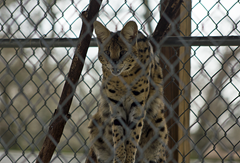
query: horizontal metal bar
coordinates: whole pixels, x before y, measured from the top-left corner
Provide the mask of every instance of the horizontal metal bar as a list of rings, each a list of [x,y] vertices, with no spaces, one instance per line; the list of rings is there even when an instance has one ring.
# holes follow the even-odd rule
[[[160,45],[165,47],[166,46],[218,46],[240,46],[240,36],[218,36],[198,37],[182,37],[178,36],[180,37],[166,37],[161,41]],[[37,39],[0,39],[0,47],[3,48],[14,48],[45,47],[76,47],[77,45],[78,39],[76,38],[41,38]],[[96,39],[92,39],[91,44],[90,42],[90,47],[96,47],[97,45]]]
[[[198,37],[194,36],[196,37],[167,37],[165,41],[165,37],[162,41],[164,43],[161,43],[163,47],[164,46],[240,46],[240,36],[212,36],[202,37]]]

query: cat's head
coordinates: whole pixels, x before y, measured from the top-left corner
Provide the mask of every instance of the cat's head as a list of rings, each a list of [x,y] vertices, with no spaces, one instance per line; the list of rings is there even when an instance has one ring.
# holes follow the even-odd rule
[[[125,25],[121,31],[115,33],[111,32],[103,25],[99,22],[95,21],[93,25],[94,25],[96,36],[97,34],[98,44],[99,50],[98,57],[103,66],[107,69],[115,76],[121,75],[122,73],[126,73],[132,69],[135,66],[136,62],[136,57],[138,52],[137,41],[136,42],[138,31],[137,26],[135,22],[131,21],[130,21]]]

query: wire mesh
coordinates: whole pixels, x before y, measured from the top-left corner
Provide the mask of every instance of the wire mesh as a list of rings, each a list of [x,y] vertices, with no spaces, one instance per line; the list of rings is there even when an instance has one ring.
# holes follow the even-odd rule
[[[0,124],[0,162],[31,162],[35,161],[47,132],[52,115],[58,104],[66,77],[74,54],[74,39],[78,37],[82,22],[80,16],[82,11],[87,10],[89,1],[52,1],[48,0],[32,1],[5,1],[0,1],[0,44],[7,44],[5,40],[13,42],[14,46],[1,46],[0,51],[0,107],[1,111]],[[240,162],[240,147],[239,142],[240,128],[239,124],[240,110],[239,104],[240,53],[237,41],[229,42],[224,46],[218,46],[212,36],[219,36],[218,41],[223,42],[234,36],[239,36],[240,30],[239,26],[240,20],[239,14],[240,4],[238,0],[227,1],[223,0],[217,1],[203,1],[192,0],[191,12],[183,5],[188,15],[184,18],[176,21],[176,28],[171,29],[167,36],[174,36],[187,48],[195,41],[195,45],[191,47],[191,55],[188,61],[182,61],[186,54],[177,47],[170,47],[177,54],[168,60],[161,52],[160,60],[164,61],[165,67],[169,74],[164,77],[164,81],[171,79],[178,88],[178,100],[171,101],[165,100],[166,108],[176,108],[183,101],[187,101],[189,106],[185,111],[175,116],[174,120],[178,127],[185,132],[184,137],[175,142],[174,148],[168,150],[170,161],[174,162],[172,152],[186,139],[190,144],[190,150],[186,152],[190,157],[192,162]],[[89,136],[87,126],[91,117],[96,113],[99,103],[102,74],[101,65],[97,57],[97,47],[94,43],[89,49],[82,73],[78,83],[70,111],[71,116],[66,125],[60,142],[53,157],[51,162],[84,162],[89,146],[88,140]],[[156,0],[151,1],[131,0],[127,1],[103,1],[101,7],[98,19],[111,31],[121,30],[124,24],[130,20],[134,20],[137,24],[139,29],[146,35],[150,35],[160,18],[161,9],[163,4]],[[191,17],[191,31],[189,37],[205,37],[208,42],[212,43],[211,46],[199,44],[194,40],[188,42],[182,38],[184,32],[180,29],[181,24],[187,17]],[[182,71],[186,71],[184,65],[190,61],[190,83],[183,83],[178,75]],[[57,39],[63,39],[69,46],[62,44],[57,47],[49,46],[50,42],[44,41],[51,38],[54,45]],[[187,111],[190,111],[188,127],[182,125],[179,121]],[[41,44],[22,48],[32,39],[43,40]],[[185,99],[183,93],[184,89],[190,89],[190,100]],[[179,64],[183,65],[182,69],[175,71]],[[165,118],[168,120],[173,117],[174,112]],[[170,132],[169,139],[173,138]],[[174,43],[170,41],[168,46]],[[169,130],[174,126],[168,126]],[[167,90],[168,85],[163,89]],[[178,154],[182,154],[179,149]]]

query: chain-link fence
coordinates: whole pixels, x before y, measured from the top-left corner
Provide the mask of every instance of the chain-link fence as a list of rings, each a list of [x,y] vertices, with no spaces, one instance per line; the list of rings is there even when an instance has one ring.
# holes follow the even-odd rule
[[[161,42],[160,60],[162,61],[165,104],[167,109],[166,118],[168,124],[169,136],[168,161],[177,162],[182,158],[186,163],[190,157],[190,162],[240,162],[240,124],[239,120],[240,114],[240,105],[239,101],[240,91],[240,63],[239,39],[240,29],[240,18],[239,14],[240,4],[238,0],[201,1],[194,0],[183,3],[176,19],[172,23],[172,27]],[[47,133],[49,124],[58,105],[73,57],[82,23],[81,14],[89,5],[89,1],[65,1],[61,0],[55,1],[48,0],[32,1],[28,0],[24,1],[2,0],[0,4],[0,105],[1,112],[0,123],[0,162],[35,162]],[[91,117],[96,113],[99,103],[102,74],[101,65],[97,57],[98,50],[94,35],[84,63],[84,67],[77,85],[69,113],[71,117],[67,122],[60,141],[51,162],[84,162],[89,148],[89,135],[87,126]],[[146,35],[153,33],[161,14],[166,17],[162,11],[166,7],[166,3],[156,0],[130,0],[128,1],[103,1],[100,8],[98,19],[111,31],[121,30],[124,24],[130,20],[134,20],[137,24],[140,31]]]

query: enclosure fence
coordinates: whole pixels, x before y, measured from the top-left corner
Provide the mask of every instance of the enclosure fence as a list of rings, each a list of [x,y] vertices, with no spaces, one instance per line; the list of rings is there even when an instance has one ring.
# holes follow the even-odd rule
[[[140,31],[150,38],[161,17],[165,18],[172,26],[158,44],[155,55],[159,58],[163,71],[164,99],[169,136],[169,143],[167,149],[167,162],[240,162],[240,70],[240,18],[239,14],[240,6],[240,0],[199,1],[195,0],[190,1],[184,0],[174,20],[170,19],[164,11],[168,5],[168,1],[148,0],[110,1],[104,0],[98,2],[100,6],[97,20],[101,22],[111,31],[121,30],[124,24],[130,20],[134,20],[137,24]],[[79,42],[89,34],[93,20],[87,23],[86,33],[83,33],[82,38],[78,38],[84,18],[83,11],[87,10],[90,2],[80,0],[70,1],[56,0],[58,1],[44,0],[35,1],[25,0],[12,1],[2,0],[0,4],[0,150],[0,162],[36,162],[38,156],[49,130],[49,124],[55,120],[53,116],[59,104],[64,85],[68,78],[70,66],[74,58],[75,49]],[[54,141],[57,146],[50,162],[85,162],[90,146],[88,128],[88,124],[91,118],[96,112],[99,104],[102,75],[101,65],[97,57],[98,51],[96,37],[94,32],[87,54],[86,59],[80,58],[85,63],[74,91],[69,114],[63,116],[67,122],[63,131],[60,142]],[[63,101],[64,106],[68,101]],[[60,115],[65,113],[59,111]]]

